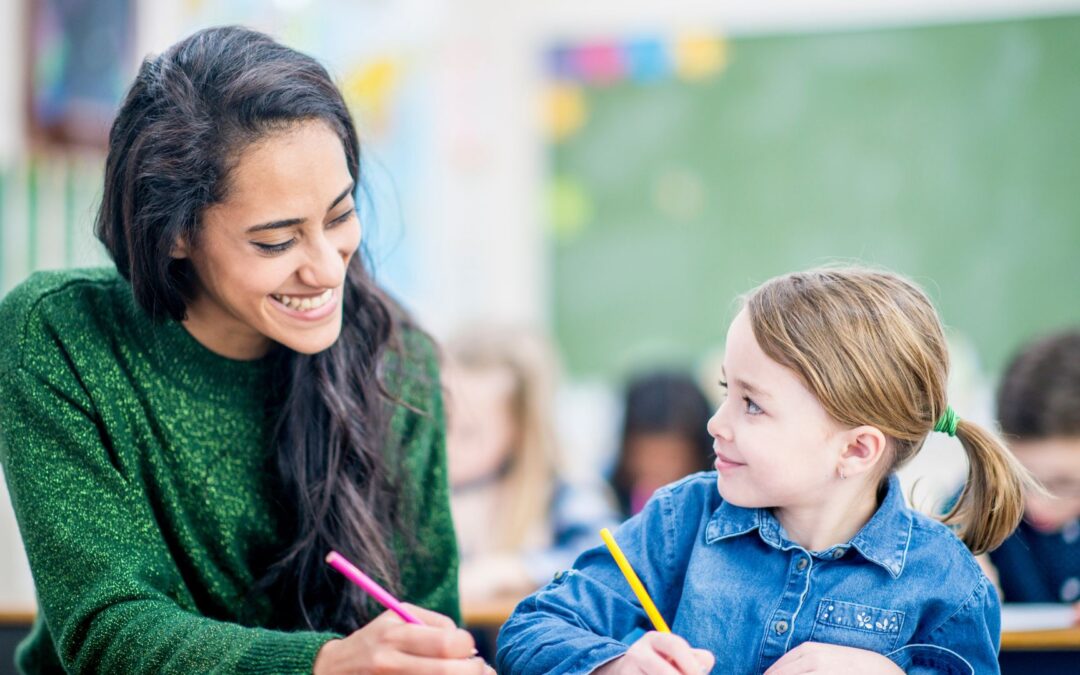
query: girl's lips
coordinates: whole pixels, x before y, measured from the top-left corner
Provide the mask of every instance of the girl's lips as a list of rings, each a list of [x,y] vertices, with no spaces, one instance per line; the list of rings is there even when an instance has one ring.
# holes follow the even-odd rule
[[[745,463],[736,462],[730,459],[718,452],[715,452],[716,458],[714,465],[717,471],[725,471],[734,469],[745,465]]]

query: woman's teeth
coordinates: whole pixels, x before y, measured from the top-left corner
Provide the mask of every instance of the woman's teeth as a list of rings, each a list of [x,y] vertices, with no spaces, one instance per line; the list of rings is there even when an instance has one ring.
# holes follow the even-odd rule
[[[274,298],[289,308],[299,311],[308,311],[319,308],[331,300],[333,296],[333,289],[327,289],[316,297],[299,297],[277,294],[271,294]]]

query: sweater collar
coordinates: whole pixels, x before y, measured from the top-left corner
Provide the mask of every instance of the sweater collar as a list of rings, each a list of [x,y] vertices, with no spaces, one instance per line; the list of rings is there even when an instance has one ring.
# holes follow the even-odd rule
[[[170,318],[155,322],[135,301],[129,284],[125,283],[123,295],[130,322],[140,344],[157,370],[185,388],[204,398],[232,400],[239,396],[265,393],[270,381],[279,349],[272,349],[266,356],[253,360],[236,360],[217,354],[200,343],[181,323]]]

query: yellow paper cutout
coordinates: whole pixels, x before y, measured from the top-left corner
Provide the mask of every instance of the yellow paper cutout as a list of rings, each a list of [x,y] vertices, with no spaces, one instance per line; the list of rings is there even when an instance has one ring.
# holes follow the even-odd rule
[[[580,85],[566,82],[556,82],[549,85],[545,98],[545,108],[544,112],[545,124],[549,136],[556,142],[563,141],[578,131],[585,123],[587,116],[585,99]]]
[[[727,42],[722,39],[715,37],[695,35],[689,35],[677,39],[674,45],[674,59],[676,73],[681,77],[689,80],[702,79],[719,73],[727,64],[729,55]]]

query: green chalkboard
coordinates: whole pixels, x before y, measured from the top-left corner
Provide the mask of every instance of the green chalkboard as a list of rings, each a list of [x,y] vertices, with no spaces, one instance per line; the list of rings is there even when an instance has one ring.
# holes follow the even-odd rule
[[[554,325],[572,374],[612,378],[655,362],[691,364],[722,341],[735,296],[773,275],[839,259],[856,259],[894,269],[919,281],[935,300],[946,324],[971,339],[989,372],[998,372],[1019,343],[1046,330],[1080,322],[1080,16],[1015,21],[730,39],[728,67],[711,80],[683,81],[674,76],[643,83],[628,79],[584,86],[585,126],[551,147],[552,184],[572,193],[576,225],[553,237]]]

